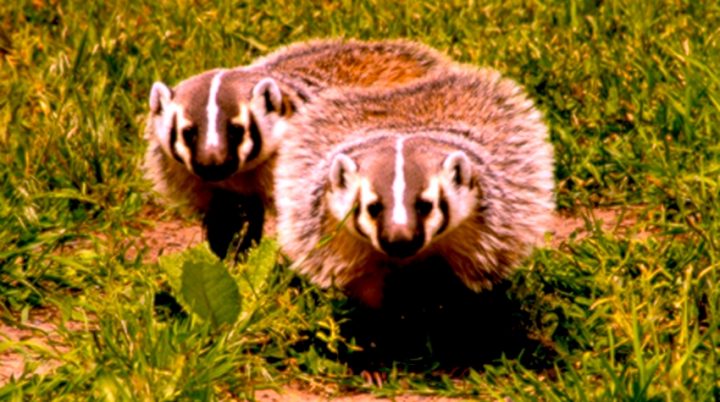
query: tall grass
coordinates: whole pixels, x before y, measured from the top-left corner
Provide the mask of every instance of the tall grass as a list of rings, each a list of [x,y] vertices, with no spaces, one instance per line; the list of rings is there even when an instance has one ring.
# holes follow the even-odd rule
[[[37,308],[56,308],[62,349],[45,348],[31,342],[1,342],[0,350],[30,351],[61,362],[59,367],[46,375],[26,375],[0,389],[0,398],[186,399],[251,398],[255,389],[293,381],[328,392],[365,386],[347,361],[368,352],[353,352],[353,334],[338,329],[347,308],[341,296],[317,291],[277,266],[234,326],[218,331],[189,319],[158,300],[169,287],[166,271],[128,252],[151,225],[148,213],[156,203],[139,169],[144,146],[142,133],[149,89],[155,79],[171,84],[210,67],[241,65],[280,45],[315,37],[340,36],[367,38],[411,37],[440,49],[462,62],[491,66],[522,83],[545,114],[556,150],[557,198],[561,211],[586,216],[590,235],[540,249],[496,296],[508,302],[525,335],[550,352],[489,360],[452,380],[445,371],[406,371],[408,365],[380,366],[389,378],[380,393],[394,394],[409,388],[420,393],[549,400],[710,400],[720,398],[720,313],[718,283],[720,136],[720,5],[710,1],[496,1],[400,2],[354,1],[142,2],[138,1],[95,3],[38,0],[0,3],[0,237],[0,315],[7,324],[22,326]],[[629,207],[639,219],[628,231],[610,232],[592,218],[591,209],[601,206]],[[234,267],[238,280],[254,266]],[[258,265],[275,262],[272,252]],[[469,322],[479,319],[470,312],[462,316]],[[81,322],[80,329],[69,330],[70,322]]]

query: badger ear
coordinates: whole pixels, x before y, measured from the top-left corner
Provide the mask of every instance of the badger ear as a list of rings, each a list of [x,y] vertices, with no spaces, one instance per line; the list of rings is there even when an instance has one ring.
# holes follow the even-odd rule
[[[265,113],[280,112],[283,108],[283,95],[281,90],[276,81],[272,78],[266,77],[259,81],[254,87],[252,93],[252,103],[263,106]]]
[[[456,151],[447,156],[443,163],[443,171],[455,186],[469,186],[471,179],[471,162],[465,153],[461,151]]]
[[[163,83],[159,81],[153,84],[150,94],[149,103],[150,109],[153,114],[160,114],[171,100],[172,100],[173,94],[172,90]]]
[[[354,179],[355,174],[357,171],[357,166],[353,160],[348,156],[342,153],[335,156],[331,162],[330,173],[330,182],[333,190],[348,190],[350,182]]]

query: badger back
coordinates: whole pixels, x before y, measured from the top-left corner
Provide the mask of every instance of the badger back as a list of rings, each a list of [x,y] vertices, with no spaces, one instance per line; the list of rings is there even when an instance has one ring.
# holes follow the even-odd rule
[[[286,127],[283,157],[294,164],[301,161],[309,173],[322,174],[321,169],[309,169],[328,157],[328,153],[342,143],[362,138],[376,131],[390,129],[410,134],[426,131],[437,131],[459,136],[474,142],[494,158],[489,162],[498,164],[503,171],[513,166],[535,165],[543,171],[552,165],[552,148],[549,143],[547,130],[540,113],[518,85],[493,70],[465,67],[441,76],[432,76],[409,85],[387,90],[328,91],[311,104]]]
[[[293,44],[279,49],[253,63],[253,66],[260,66],[284,75],[297,77],[303,80],[308,86],[316,88],[359,87],[394,87],[422,78],[430,74],[445,71],[453,64],[448,57],[436,50],[420,43],[400,39],[376,41],[366,41],[350,39],[323,39]]]

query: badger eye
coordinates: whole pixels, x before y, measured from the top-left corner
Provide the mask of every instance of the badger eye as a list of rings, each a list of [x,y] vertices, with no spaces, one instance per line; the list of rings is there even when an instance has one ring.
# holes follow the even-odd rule
[[[425,217],[429,215],[432,210],[433,206],[433,203],[425,200],[419,199],[421,200],[417,200],[415,204],[415,208],[417,213],[420,217]]]
[[[377,218],[382,211],[383,210],[383,206],[378,200],[367,205],[367,211],[369,215],[373,218]]]
[[[194,145],[197,139],[198,134],[198,130],[196,126],[189,126],[182,129],[182,135],[184,140],[188,146],[190,146]]]
[[[245,128],[244,126],[232,123],[228,123],[227,130],[228,142],[232,144],[240,143],[243,137],[245,132]]]

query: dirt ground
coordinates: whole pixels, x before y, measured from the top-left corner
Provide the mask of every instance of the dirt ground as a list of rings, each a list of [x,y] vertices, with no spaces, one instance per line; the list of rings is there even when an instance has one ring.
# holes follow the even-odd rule
[[[0,321],[0,386],[4,385],[13,377],[18,378],[26,369],[35,374],[42,375],[50,372],[60,364],[59,360],[45,359],[36,350],[40,349],[59,356],[68,351],[68,346],[63,344],[58,331],[59,312],[51,308],[33,309],[29,314],[27,321],[20,327],[11,326]],[[72,332],[82,329],[82,324],[75,322],[67,322],[64,327]],[[6,344],[15,346],[6,349]]]
[[[379,402],[452,402],[462,401],[466,399],[455,398],[439,397],[413,395],[403,395],[397,396],[392,399],[376,397],[368,394],[354,394],[336,397],[331,398],[312,393],[308,391],[298,389],[292,386],[283,387],[282,393],[274,390],[262,390],[255,393],[256,400],[260,402],[315,402],[331,400],[337,402],[360,402],[364,401]]]
[[[24,371],[40,375],[49,373],[60,364],[57,360],[37,361],[39,354],[32,350],[38,347],[52,350],[59,355],[67,351],[67,346],[62,345],[57,334],[58,312],[51,309],[38,309],[31,312],[22,329],[0,322],[0,388],[14,377],[19,378]],[[630,209],[623,212],[618,209],[596,209],[579,216],[557,215],[552,225],[550,247],[559,247],[573,235],[577,240],[590,235],[586,222],[590,222],[591,229],[596,222],[605,230],[621,235],[639,221],[638,209]],[[159,221],[154,227],[143,232],[142,236],[130,250],[130,255],[145,248],[146,253],[143,257],[148,262],[156,261],[159,256],[179,251],[203,241],[200,226],[194,223],[178,221]],[[265,402],[296,401],[323,401],[329,398],[289,385],[280,392],[272,390],[261,390],[256,393],[257,400]],[[396,397],[392,400],[403,402],[432,402],[457,401],[461,399],[409,395]],[[353,394],[335,398],[331,400],[346,402],[373,401],[390,401],[390,399],[378,398],[364,394]],[[79,330],[82,324],[69,322],[65,327],[71,330]],[[266,228],[270,235],[275,231],[271,220]],[[636,235],[641,238],[647,237],[647,233],[641,232]]]

